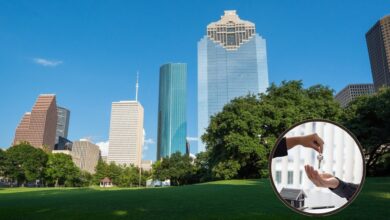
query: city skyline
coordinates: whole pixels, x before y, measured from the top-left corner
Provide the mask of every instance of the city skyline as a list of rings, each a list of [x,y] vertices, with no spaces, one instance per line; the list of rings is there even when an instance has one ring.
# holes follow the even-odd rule
[[[0,53],[1,66],[0,83],[0,92],[4,106],[12,106],[12,108],[1,108],[0,147],[9,147],[12,141],[15,129],[22,115],[31,108],[36,96],[43,93],[54,93],[61,99],[61,104],[72,111],[71,126],[69,130],[69,140],[76,140],[87,136],[95,142],[106,142],[108,138],[110,109],[110,102],[127,99],[134,83],[136,70],[140,71],[141,92],[140,99],[145,108],[145,125],[147,149],[145,159],[155,159],[157,134],[158,66],[169,61],[179,61],[188,63],[188,100],[196,100],[196,43],[204,34],[204,27],[211,21],[217,20],[224,10],[235,9],[242,17],[255,23],[258,31],[267,39],[267,47],[270,82],[279,83],[283,80],[302,79],[306,87],[318,83],[330,86],[337,91],[351,83],[372,83],[371,72],[364,35],[374,23],[390,12],[386,8],[387,1],[379,1],[375,4],[330,1],[308,6],[301,2],[285,3],[285,7],[271,3],[249,1],[241,4],[233,1],[223,1],[195,3],[167,2],[153,2],[156,7],[150,8],[149,4],[122,2],[118,4],[91,3],[81,3],[75,8],[73,4],[45,2],[31,3],[16,1],[12,3],[0,2],[1,25],[0,38],[3,49]],[[196,103],[189,102],[187,115],[190,140],[196,140]],[[156,26],[156,18],[165,24],[156,31],[149,28]],[[177,9],[177,14],[173,15],[165,12],[167,8]],[[147,16],[141,13],[146,7],[150,12]],[[134,35],[134,29],[138,29],[142,34]],[[358,16],[363,10],[366,16]],[[16,84],[24,89],[15,89]],[[197,146],[193,141],[190,146]],[[85,15],[84,9],[90,12]]]

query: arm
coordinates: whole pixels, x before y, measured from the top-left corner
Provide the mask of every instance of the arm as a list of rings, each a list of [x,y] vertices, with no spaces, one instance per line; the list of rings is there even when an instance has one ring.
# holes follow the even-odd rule
[[[329,188],[332,192],[339,196],[348,200],[353,196],[357,189],[359,185],[354,184],[345,182],[334,176],[330,174],[326,173],[318,173],[313,167],[309,165],[305,165],[305,170],[308,177],[313,183],[315,186],[320,187]]]
[[[288,155],[287,150],[286,138],[282,138],[276,147],[275,151],[273,155],[273,158],[277,157],[281,157],[286,156]]]
[[[276,147],[273,157],[273,158],[287,156],[288,154],[288,150],[298,145],[301,145],[305,147],[311,148],[321,153],[322,153],[323,144],[324,144],[323,140],[316,134],[309,134],[311,135],[302,136],[290,137],[286,138],[286,137],[282,138]]]
[[[346,198],[348,201],[353,196],[357,189],[358,189],[359,185],[351,183],[348,183],[343,181],[336,177],[335,177],[338,181],[339,183],[337,187],[335,188],[329,188],[332,192],[343,198]]]

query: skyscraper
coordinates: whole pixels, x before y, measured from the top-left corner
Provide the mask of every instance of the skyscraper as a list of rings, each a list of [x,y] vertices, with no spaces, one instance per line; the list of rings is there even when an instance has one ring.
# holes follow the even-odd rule
[[[210,116],[222,110],[223,106],[236,97],[246,95],[249,93],[256,93],[265,92],[268,86],[268,72],[266,50],[266,40],[256,33],[255,24],[240,19],[235,11],[226,11],[219,21],[211,23],[207,26],[207,33],[198,43],[198,137],[201,137],[209,123]],[[198,151],[200,152],[205,150],[203,142],[198,141]]]
[[[108,163],[113,162],[117,164],[124,164],[128,165],[132,164],[138,167],[141,167],[142,149],[144,139],[143,128],[144,114],[144,110],[142,106],[138,101],[138,81],[137,79],[136,90],[136,100],[132,101],[121,101],[112,103],[109,140],[108,156],[107,159]]]
[[[33,107],[31,112],[27,112],[23,117],[15,132],[14,145],[19,143],[23,141],[27,141],[33,146],[37,148],[43,148],[45,145],[51,152],[54,148],[56,133],[57,115],[56,96],[52,94],[41,94]]]
[[[346,107],[349,103],[358,97],[364,95],[370,95],[374,93],[375,89],[373,84],[351,84],[349,85],[348,85],[338,93],[336,94],[335,99],[339,102],[342,107]]]
[[[69,122],[70,116],[70,112],[68,109],[58,106],[57,107],[57,118],[56,137],[56,141],[54,142],[58,143],[59,139],[59,137],[67,138],[68,134]]]
[[[383,86],[390,86],[390,24],[390,15],[387,15],[377,22],[375,24],[366,34],[366,39],[367,45],[370,61],[372,74],[374,85],[376,90]]]
[[[186,153],[186,134],[187,130],[186,113],[186,96],[187,94],[186,89],[187,65],[183,63],[171,63],[160,66],[159,93],[158,120],[157,160],[158,159],[169,156],[173,153],[177,152]]]

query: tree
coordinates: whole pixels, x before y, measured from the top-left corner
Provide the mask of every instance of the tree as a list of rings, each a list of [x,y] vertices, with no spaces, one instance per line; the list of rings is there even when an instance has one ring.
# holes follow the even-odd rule
[[[0,176],[3,176],[4,174],[5,168],[6,154],[4,150],[0,149]]]
[[[183,155],[179,152],[177,152],[168,157],[163,158],[162,161],[157,161],[153,166],[153,178],[156,179],[163,180],[170,179],[172,185],[181,185],[191,183],[192,178],[195,173],[194,167],[192,163],[192,159],[187,155]]]
[[[370,96],[361,96],[349,104],[345,110],[343,121],[344,125],[355,135],[363,146],[366,159],[366,169],[370,175],[390,175],[390,89],[383,88],[375,94]]]
[[[56,187],[60,185],[71,186],[75,186],[79,182],[80,172],[79,168],[73,163],[72,158],[71,156],[66,154],[61,153],[57,153],[55,154],[51,154],[49,155],[49,159],[47,163],[46,176],[49,183],[53,183]]]
[[[212,178],[211,170],[210,168],[208,152],[207,151],[205,152],[201,152],[197,154],[195,159],[194,161],[195,171],[194,182],[203,182],[210,181]]]
[[[123,168],[119,165],[115,164],[115,162],[112,162],[108,165],[107,170],[107,177],[108,177],[112,180],[113,184],[118,185],[119,185],[120,181],[120,176],[123,170]]]
[[[99,159],[97,164],[95,168],[94,181],[95,184],[99,184],[100,182],[100,180],[105,179],[103,178],[108,177],[109,173],[108,170],[109,172],[108,164],[101,159]]]
[[[234,99],[229,103],[225,105],[222,111],[210,117],[210,123],[206,130],[206,133],[201,137],[206,146],[209,160],[208,162],[214,178],[251,178],[264,177],[268,176],[268,159],[270,151],[278,137],[287,129],[295,123],[308,119],[320,118],[338,121],[342,115],[342,110],[337,102],[333,99],[333,91],[327,87],[319,85],[314,86],[304,89],[301,81],[285,81],[279,86],[273,84],[269,87],[266,94],[250,95]]]
[[[45,170],[46,163],[48,159],[47,154],[43,150],[35,148],[28,143],[24,142],[17,145],[13,146],[7,150],[5,154],[4,169],[4,175],[9,178],[13,181],[17,181],[18,186],[20,184],[24,185],[25,183],[43,179]]]
[[[139,169],[133,166],[129,166],[124,168],[119,177],[119,184],[117,185],[124,187],[129,187],[138,186],[139,182]]]

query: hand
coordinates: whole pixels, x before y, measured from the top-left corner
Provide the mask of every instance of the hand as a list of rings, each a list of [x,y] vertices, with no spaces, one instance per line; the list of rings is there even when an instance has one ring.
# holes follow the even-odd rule
[[[318,187],[332,188],[333,189],[337,188],[339,184],[339,180],[332,175],[327,173],[323,173],[321,174],[317,171],[311,166],[309,165],[305,165],[305,171],[309,179]]]
[[[286,140],[287,148],[290,149],[296,146],[297,145],[301,145],[305,147],[311,148],[321,153],[323,152],[323,148],[324,142],[315,132],[314,134],[312,134],[304,136],[299,136],[286,138]]]

